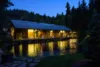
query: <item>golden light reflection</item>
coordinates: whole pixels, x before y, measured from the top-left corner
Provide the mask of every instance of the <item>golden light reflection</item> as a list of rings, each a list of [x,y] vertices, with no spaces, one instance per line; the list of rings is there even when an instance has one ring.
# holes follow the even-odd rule
[[[19,48],[20,54],[22,57],[22,45],[23,44],[19,45]]]
[[[40,55],[42,51],[40,44],[29,44],[28,47],[28,56],[34,56],[32,57]]]
[[[77,51],[76,47],[77,43],[76,45],[77,41],[77,39],[70,39],[68,43],[68,41],[61,41],[55,42],[51,42],[40,44],[39,43],[35,44],[28,44],[28,56],[32,57],[39,56],[43,56],[44,52],[43,54],[43,49],[46,48],[47,48],[48,51],[49,49],[49,54],[52,55],[56,54],[55,53],[54,51],[56,50],[55,47],[58,47],[57,48],[57,51],[59,48],[60,52],[59,50],[61,56],[62,55],[63,55],[67,52],[66,49],[68,46],[70,42],[70,48],[74,48],[75,49],[70,49],[69,52],[71,53],[75,53]],[[22,49],[24,49],[24,47],[22,47],[22,43],[20,46],[19,44],[19,49],[20,53],[19,51],[20,56],[22,56]],[[11,52],[15,55],[14,51],[14,47],[12,47],[12,51]],[[44,46],[42,45],[46,46],[47,45],[47,47],[42,47]],[[56,44],[56,46],[54,45]],[[46,45],[45,45],[45,44],[46,44]]]
[[[77,51],[77,49],[71,49],[68,51],[72,54],[76,53]]]
[[[11,53],[13,53],[14,57],[15,55],[14,46],[12,46]]]
[[[58,47],[60,51],[60,55],[64,55],[65,51],[66,53],[67,42],[65,41],[58,41]]]
[[[70,48],[76,48],[77,43],[77,39],[71,39],[69,40],[70,46]]]
[[[54,46],[54,43],[53,42],[49,42],[48,45],[49,50],[51,55],[53,55],[53,52],[54,48],[53,50]]]
[[[61,51],[65,49],[65,45],[63,43],[65,42],[59,41],[58,43],[58,47]]]

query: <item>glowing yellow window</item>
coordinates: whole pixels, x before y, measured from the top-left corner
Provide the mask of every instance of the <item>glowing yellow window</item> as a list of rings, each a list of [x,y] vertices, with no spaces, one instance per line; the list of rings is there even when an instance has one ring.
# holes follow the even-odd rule
[[[28,38],[30,39],[34,38],[34,30],[30,29],[28,29]]]

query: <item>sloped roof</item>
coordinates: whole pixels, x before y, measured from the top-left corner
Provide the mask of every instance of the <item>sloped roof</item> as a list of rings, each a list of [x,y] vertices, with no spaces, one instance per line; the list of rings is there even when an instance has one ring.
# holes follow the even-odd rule
[[[37,29],[50,30],[68,30],[66,31],[70,30],[70,29],[64,26],[60,25],[49,24],[43,23],[32,22],[28,21],[18,20],[11,20],[13,25],[14,25],[15,28],[19,28],[28,29]]]

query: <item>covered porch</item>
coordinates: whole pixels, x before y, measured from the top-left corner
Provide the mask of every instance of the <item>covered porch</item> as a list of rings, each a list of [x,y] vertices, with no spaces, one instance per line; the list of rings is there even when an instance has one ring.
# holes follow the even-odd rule
[[[64,26],[57,25],[51,24],[39,23],[26,21],[18,20],[12,20],[12,25],[13,25],[11,29],[11,34],[13,38],[13,39],[17,40],[21,40],[34,39],[44,39],[59,38],[66,38],[70,37],[74,35],[76,36],[76,34],[73,34],[70,29]]]

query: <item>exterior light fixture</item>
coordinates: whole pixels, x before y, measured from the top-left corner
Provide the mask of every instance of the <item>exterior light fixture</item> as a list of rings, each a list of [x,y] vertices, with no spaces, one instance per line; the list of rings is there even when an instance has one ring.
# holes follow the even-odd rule
[[[53,32],[53,30],[49,31],[52,32]]]
[[[62,29],[60,32],[61,33],[63,33]]]

